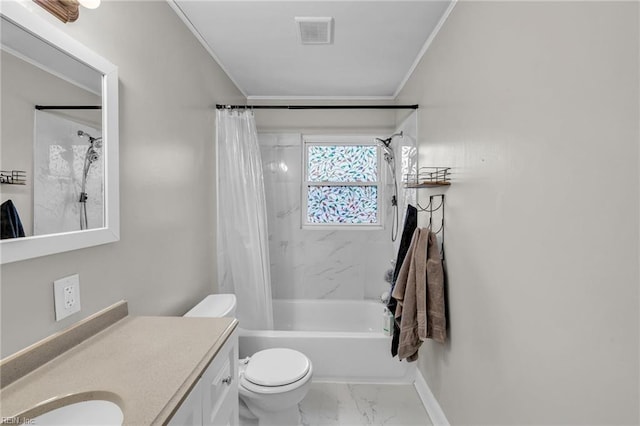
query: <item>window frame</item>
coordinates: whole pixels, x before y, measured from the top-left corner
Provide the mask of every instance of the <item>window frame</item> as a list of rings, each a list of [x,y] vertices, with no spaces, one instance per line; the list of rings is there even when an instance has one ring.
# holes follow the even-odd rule
[[[301,228],[308,230],[379,230],[384,229],[383,194],[385,185],[380,146],[376,143],[374,135],[302,135],[302,158],[301,211]],[[314,223],[308,222],[308,189],[313,186],[359,186],[364,187],[373,186],[377,188],[376,223],[348,223],[344,224],[336,223]],[[308,146],[347,146],[349,145],[372,146],[376,148],[377,181],[373,182],[344,182],[308,181]]]

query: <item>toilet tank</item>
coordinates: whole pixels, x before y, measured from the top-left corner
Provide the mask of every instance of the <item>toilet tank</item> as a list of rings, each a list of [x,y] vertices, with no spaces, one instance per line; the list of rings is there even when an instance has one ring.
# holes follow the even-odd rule
[[[214,294],[206,297],[183,316],[188,317],[235,317],[236,309],[236,296],[233,294]]]

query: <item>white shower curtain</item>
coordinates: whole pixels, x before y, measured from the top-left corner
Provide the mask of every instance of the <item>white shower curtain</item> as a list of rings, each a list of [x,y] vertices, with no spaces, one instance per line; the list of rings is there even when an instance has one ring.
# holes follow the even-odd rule
[[[273,329],[273,320],[266,205],[262,166],[254,115],[250,110],[231,110],[225,109],[216,111],[218,170],[218,240],[217,249],[219,286],[220,292],[235,294],[238,300],[237,315],[241,328],[250,329]]]

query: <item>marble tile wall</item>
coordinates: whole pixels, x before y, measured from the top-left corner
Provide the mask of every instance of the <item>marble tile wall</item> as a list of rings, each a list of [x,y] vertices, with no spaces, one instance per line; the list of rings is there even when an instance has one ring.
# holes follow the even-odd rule
[[[389,220],[385,220],[385,228],[380,230],[317,230],[301,229],[302,166],[302,135],[298,133],[261,133],[259,137],[263,165],[268,218],[272,288],[273,297],[280,299],[352,299],[377,298],[390,287],[384,280],[385,271],[392,267],[391,262],[397,250],[391,242]],[[384,194],[387,218],[390,212],[389,194]]]

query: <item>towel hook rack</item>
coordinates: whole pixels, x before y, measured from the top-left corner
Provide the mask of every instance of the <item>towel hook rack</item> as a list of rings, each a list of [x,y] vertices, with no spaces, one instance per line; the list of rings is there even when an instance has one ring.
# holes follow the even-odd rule
[[[441,248],[440,250],[443,261],[444,259],[444,252],[445,230],[444,226],[445,224],[445,194],[434,194],[429,196],[429,203],[424,207],[417,203],[416,204],[419,212],[429,212],[428,228],[437,235],[440,234],[441,240]],[[440,226],[438,230],[434,230],[433,226],[434,224],[434,213],[438,212],[440,216]],[[434,204],[434,200],[439,197],[440,201],[436,207]]]
[[[429,204],[425,207],[422,206],[418,203],[416,203],[419,211],[425,212],[429,212],[431,217],[433,212],[434,212],[438,210],[442,207],[443,207],[444,199],[444,194],[439,194],[441,195],[431,195],[429,198]],[[433,199],[436,197],[441,197],[440,205],[436,206],[438,207],[433,207]]]

